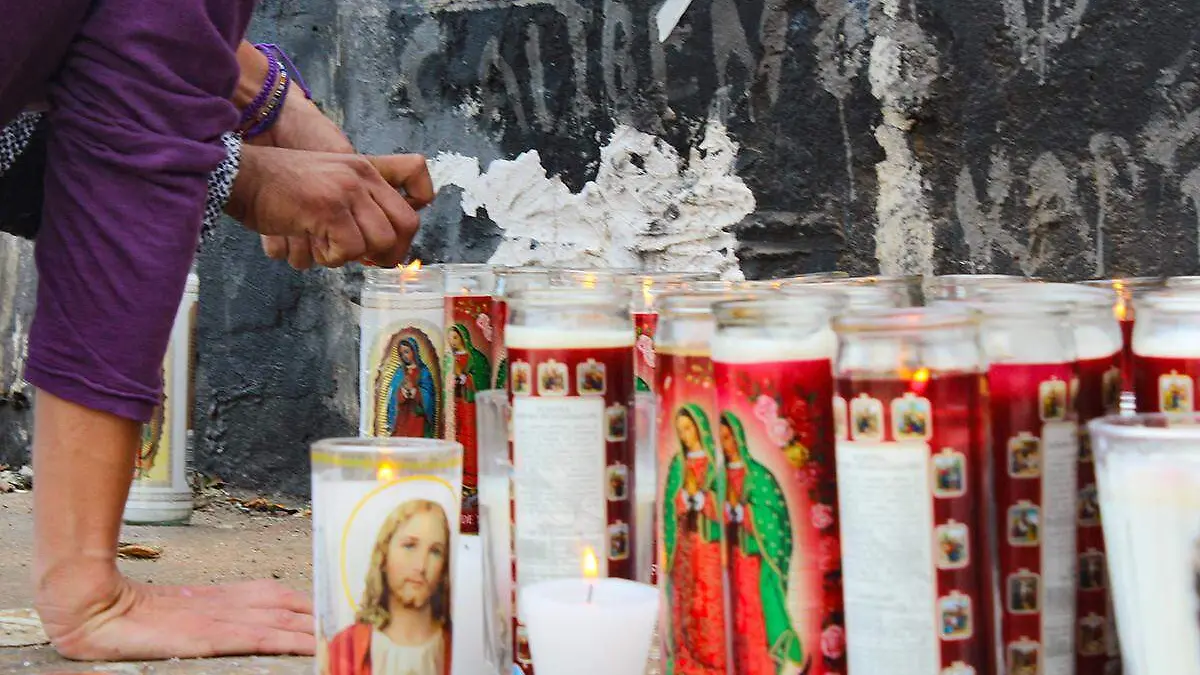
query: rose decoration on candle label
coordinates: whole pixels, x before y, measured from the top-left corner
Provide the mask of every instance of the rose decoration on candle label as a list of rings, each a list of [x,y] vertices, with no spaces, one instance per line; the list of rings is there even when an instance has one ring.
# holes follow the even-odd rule
[[[754,406],[754,414],[755,418],[762,422],[767,423],[778,418],[778,404],[774,397],[762,394],[757,397]]]
[[[823,630],[821,637],[821,647],[822,653],[826,658],[835,660],[840,658],[844,655],[845,638],[844,629],[838,625],[830,625]]]
[[[654,350],[655,346],[653,338],[648,335],[644,334],[637,338],[636,347],[640,354],[645,365],[651,368],[655,368],[656,362],[655,352]]]
[[[480,313],[476,319],[476,324],[484,338],[490,343],[493,338],[493,329],[489,315]]]
[[[833,510],[831,506],[824,504],[814,504],[811,509],[811,517],[813,526],[820,530],[825,530],[832,526],[834,522]]]

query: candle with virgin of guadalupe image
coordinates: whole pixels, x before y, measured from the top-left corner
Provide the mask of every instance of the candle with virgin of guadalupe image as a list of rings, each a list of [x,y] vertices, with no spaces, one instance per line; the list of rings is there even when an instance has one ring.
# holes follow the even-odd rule
[[[443,273],[439,266],[420,267],[419,261],[410,266],[394,269],[368,268],[365,272],[366,281],[362,293],[360,360],[360,435],[366,437],[395,437],[440,438],[444,436],[445,382],[444,378],[445,320]]]
[[[845,619],[843,605],[838,489],[835,465],[832,360],[836,353],[836,341],[829,318],[843,301],[835,292],[814,290],[803,304],[785,296],[726,301],[716,305],[717,331],[711,344],[719,414],[711,429],[723,463],[722,501],[730,602],[733,672],[742,675],[797,673],[820,675],[846,672]],[[684,495],[693,493],[685,480]]]

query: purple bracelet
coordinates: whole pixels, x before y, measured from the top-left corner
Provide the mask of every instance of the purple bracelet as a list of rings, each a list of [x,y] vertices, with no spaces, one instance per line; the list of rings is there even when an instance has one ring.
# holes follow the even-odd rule
[[[281,61],[286,64],[288,73],[300,88],[307,99],[312,99],[312,93],[301,75],[299,70],[283,50],[277,45],[270,43],[258,43],[253,46],[268,57],[268,59],[278,64]]]
[[[244,131],[261,114],[261,110],[277,87],[282,73],[282,67],[279,61],[268,54],[268,72],[263,87],[258,95],[244,110],[238,123],[237,128]]]
[[[243,137],[248,139],[253,138],[269,130],[277,120],[283,108],[283,103],[288,93],[290,79],[286,71],[281,71],[278,87],[272,93],[258,117],[251,127],[243,132]]]

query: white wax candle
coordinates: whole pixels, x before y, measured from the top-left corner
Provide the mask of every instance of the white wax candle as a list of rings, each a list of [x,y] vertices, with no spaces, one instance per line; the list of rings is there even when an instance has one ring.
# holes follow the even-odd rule
[[[799,329],[779,327],[771,329],[777,333],[764,335],[764,327],[730,327],[717,332],[712,339],[712,361],[727,363],[753,363],[795,360],[834,359],[837,352],[837,338],[833,329],[827,324],[803,335]]]
[[[1137,451],[1113,452],[1097,466],[1101,512],[1108,552],[1109,573],[1114,597],[1123,663],[1128,675],[1200,675],[1200,601],[1196,588],[1200,575],[1200,460],[1196,459],[1200,447],[1164,453],[1155,441],[1147,439]]]
[[[521,615],[527,628],[534,668],[538,675],[642,675],[646,669],[659,603],[658,590],[651,586],[621,579],[562,579],[529,585],[521,590],[519,599]]]

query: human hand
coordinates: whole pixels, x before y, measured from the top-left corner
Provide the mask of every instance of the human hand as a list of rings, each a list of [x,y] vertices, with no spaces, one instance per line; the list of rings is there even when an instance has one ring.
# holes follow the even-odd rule
[[[248,141],[253,145],[325,152],[355,154],[355,148],[337,125],[320,111],[314,102],[304,97],[297,87],[292,85],[284,101],[283,107],[275,124],[262,134]],[[308,238],[303,236],[286,236],[261,235],[263,250],[270,258],[286,260],[297,269],[307,269],[313,265],[313,255]]]
[[[433,187],[422,155],[365,156],[301,151],[245,145],[240,169],[226,212],[260,234],[304,238],[316,263],[333,268],[368,256],[381,266],[393,266],[403,261],[420,222],[415,211],[433,200]],[[290,257],[290,247],[267,251],[274,258]],[[396,188],[404,188],[403,196]]]

